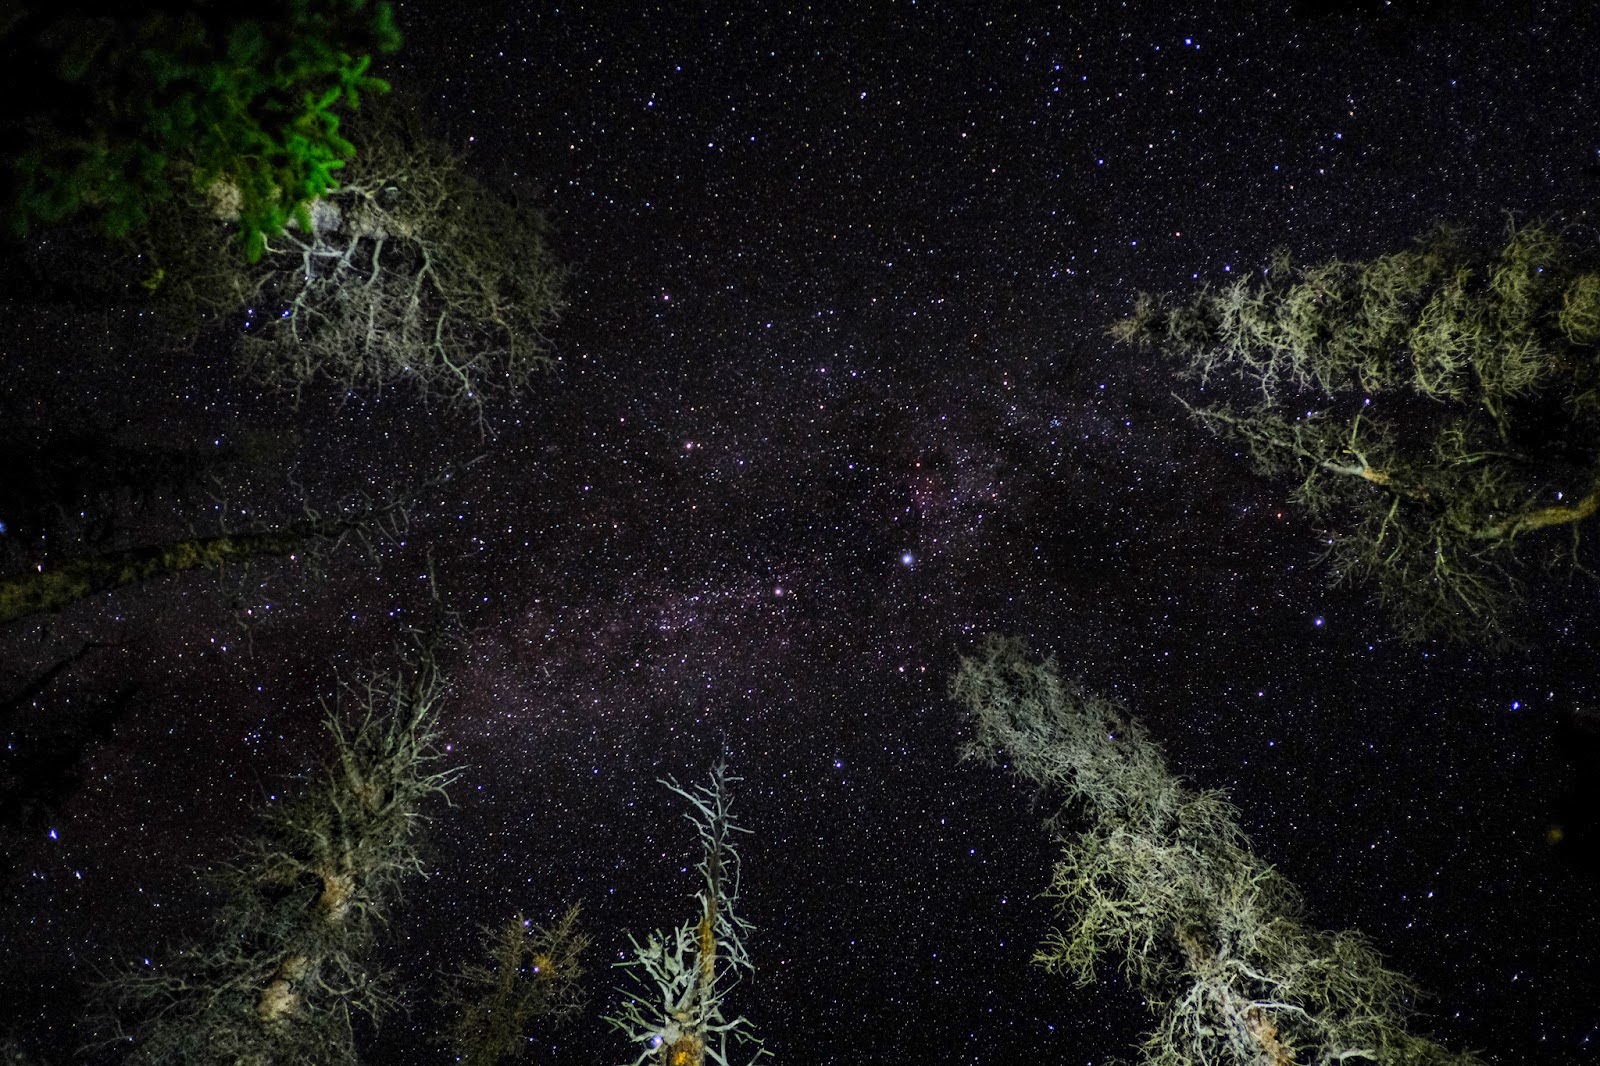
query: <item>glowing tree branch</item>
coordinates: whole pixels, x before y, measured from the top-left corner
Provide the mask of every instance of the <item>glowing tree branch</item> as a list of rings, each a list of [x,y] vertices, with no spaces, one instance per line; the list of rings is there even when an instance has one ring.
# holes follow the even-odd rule
[[[218,318],[244,325],[240,353],[258,379],[296,393],[321,380],[346,391],[400,384],[429,400],[477,412],[491,398],[515,394],[541,378],[556,365],[549,338],[563,307],[565,272],[554,259],[543,214],[473,177],[457,155],[422,131],[397,107],[364,112],[362,131],[353,134],[359,156],[310,207],[306,219],[272,238],[252,265],[225,251],[224,236],[238,222],[230,204],[221,202],[210,216],[192,209],[151,233],[147,251],[157,270],[150,288],[165,317],[188,329]]]
[[[1299,892],[1256,855],[1222,792],[1192,790],[1169,769],[1159,748],[1121,706],[1061,680],[1052,661],[1035,661],[1022,642],[990,637],[979,657],[963,659],[952,692],[974,719],[975,733],[966,754],[995,763],[1003,757],[1019,776],[1065,796],[1061,822],[1082,821],[1082,831],[1062,834],[1062,853],[1046,895],[1054,901],[1061,924],[1050,933],[1034,961],[1092,984],[1099,963],[1111,960],[1135,983],[1156,1015],[1157,1025],[1144,1042],[1142,1061],[1149,1066],[1330,1066],[1363,1062],[1415,1066],[1473,1066],[1478,1059],[1448,1050],[1407,1030],[1417,992],[1405,977],[1384,967],[1378,955],[1357,932],[1324,932],[1306,926]]]
[[[329,707],[327,719],[335,750],[321,783],[298,802],[267,810],[262,829],[237,862],[222,869],[219,879],[224,902],[211,938],[182,949],[174,960],[153,969],[132,969],[109,983],[120,1009],[134,1023],[133,1055],[140,1062],[230,1064],[353,1063],[352,1014],[378,1015],[391,1003],[382,976],[367,959],[404,880],[424,873],[417,845],[429,802],[443,795],[456,772],[440,768],[435,728],[444,686],[429,652],[407,672],[346,686],[346,700]]]
[[[1407,249],[1362,262],[1293,266],[1283,254],[1263,274],[1177,302],[1142,294],[1130,316],[1110,328],[1116,340],[1164,352],[1205,401],[1182,401],[1201,425],[1244,446],[1259,470],[1291,485],[1290,500],[1326,529],[1327,556],[1337,579],[1370,582],[1404,638],[1505,643],[1528,556],[1567,573],[1579,570],[1578,534],[1600,509],[1600,275],[1593,252],[1538,224],[1511,228],[1499,249],[1469,248],[1453,231],[1437,230]]]
[[[619,964],[630,978],[621,1009],[607,1020],[640,1049],[633,1066],[654,1062],[658,1066],[734,1066],[734,1055],[744,1064],[756,1063],[767,1054],[745,1016],[726,1017],[725,999],[743,975],[755,970],[743,942],[752,925],[734,913],[739,897],[740,862],[733,835],[751,832],[732,821],[730,787],[740,779],[729,775],[724,762],[712,770],[710,785],[684,789],[670,779],[662,783],[691,804],[692,810],[684,816],[696,826],[703,849],[698,917],[665,934],[655,931],[642,943],[630,936],[633,957]]]

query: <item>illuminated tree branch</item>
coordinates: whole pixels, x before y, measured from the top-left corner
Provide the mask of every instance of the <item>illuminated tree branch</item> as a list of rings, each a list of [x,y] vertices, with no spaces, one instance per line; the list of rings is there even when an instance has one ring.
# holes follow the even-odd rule
[[[243,326],[242,355],[254,376],[297,393],[320,380],[348,390],[396,384],[416,389],[424,398],[475,411],[488,399],[520,391],[553,367],[549,335],[562,309],[565,274],[550,252],[543,215],[529,206],[512,202],[468,174],[455,155],[391,106],[366,115],[354,142],[358,153],[335,186],[310,205],[305,220],[271,239],[253,266],[223,252],[226,232],[238,219],[226,198],[209,214],[193,212],[173,219],[149,235],[153,294],[167,317],[185,328],[221,317]]]
[[[1365,262],[1292,267],[1282,255],[1261,279],[1202,292],[1183,305],[1141,295],[1131,316],[1110,329],[1117,340],[1164,351],[1201,390],[1246,386],[1255,403],[1183,403],[1202,425],[1243,445],[1262,473],[1294,480],[1293,501],[1326,527],[1328,554],[1337,580],[1372,581],[1403,637],[1503,643],[1522,584],[1524,547],[1553,569],[1578,570],[1577,531],[1600,507],[1600,272],[1550,229],[1512,226],[1504,245],[1494,254],[1470,250],[1453,231],[1437,230],[1410,249]],[[1566,548],[1546,534],[1569,531]]]
[[[629,979],[619,1013],[606,1019],[640,1049],[631,1066],[688,1066],[753,1064],[768,1055],[745,1016],[726,1017],[725,1000],[744,974],[755,972],[743,940],[752,927],[734,912],[739,898],[740,861],[733,834],[751,832],[732,821],[730,787],[740,779],[728,774],[725,762],[713,767],[710,785],[684,789],[671,779],[662,783],[692,805],[685,817],[696,826],[701,842],[699,916],[666,933],[654,932],[642,943],[630,936],[633,957],[619,964]]]
[[[1387,968],[1360,934],[1308,928],[1298,891],[1255,854],[1224,794],[1190,789],[1169,769],[1158,747],[1122,707],[1060,679],[1053,660],[1037,661],[1021,641],[990,637],[979,656],[963,659],[952,690],[975,724],[966,756],[1009,765],[1016,774],[1065,798],[1057,821],[1063,848],[1047,892],[1061,923],[1049,933],[1034,961],[1092,984],[1103,963],[1115,964],[1144,994],[1157,1021],[1142,1047],[1145,1066],[1326,1066],[1356,1062],[1434,1066],[1474,1066],[1476,1057],[1451,1052],[1408,1030],[1418,992],[1405,977]]]

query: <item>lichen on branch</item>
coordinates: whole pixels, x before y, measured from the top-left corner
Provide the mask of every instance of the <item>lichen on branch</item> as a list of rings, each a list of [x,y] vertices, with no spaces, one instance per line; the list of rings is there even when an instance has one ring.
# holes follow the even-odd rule
[[[1540,564],[1568,578],[1582,572],[1578,532],[1600,508],[1600,277],[1592,239],[1577,243],[1541,224],[1512,225],[1498,250],[1472,248],[1458,231],[1436,229],[1408,249],[1364,261],[1295,266],[1283,255],[1261,276],[1201,292],[1183,303],[1142,294],[1132,315],[1111,327],[1113,338],[1166,354],[1189,389],[1180,401],[1205,427],[1244,446],[1260,472],[1287,481],[1291,500],[1321,526],[1335,581],[1371,582],[1403,638],[1505,644],[1525,584]]]
[[[425,875],[418,845],[432,805],[443,798],[457,771],[443,765],[437,733],[438,710],[447,690],[429,647],[399,670],[346,683],[325,716],[333,751],[320,779],[300,798],[267,809],[242,854],[212,875],[221,903],[208,935],[197,936],[160,963],[126,968],[105,985],[117,1026],[128,1035],[134,1061],[154,1063],[355,1064],[352,1018],[380,1016],[394,1003],[383,973],[371,956],[405,880]]]
[[[962,658],[952,693],[974,725],[966,756],[1001,765],[1064,801],[1054,823],[1063,847],[1046,892],[1058,921],[1033,959],[1044,968],[1092,985],[1111,966],[1125,974],[1145,998],[1156,1020],[1141,1049],[1145,1066],[1327,1066],[1348,1062],[1406,1063],[1415,1066],[1474,1066],[1476,1057],[1452,1052],[1412,1031],[1418,992],[1406,978],[1387,967],[1359,933],[1321,931],[1308,924],[1299,891],[1255,853],[1223,793],[1193,789],[1172,772],[1157,745],[1123,707],[1061,678],[1053,660],[1035,658],[1022,641],[990,636],[976,656]]]

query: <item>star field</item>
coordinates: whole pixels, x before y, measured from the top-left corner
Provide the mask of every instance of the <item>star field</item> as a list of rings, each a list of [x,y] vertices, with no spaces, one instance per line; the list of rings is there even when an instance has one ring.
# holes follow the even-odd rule
[[[487,178],[538,191],[572,280],[554,371],[533,395],[488,410],[486,430],[402,393],[275,399],[235,380],[224,354],[149,352],[147,324],[114,308],[91,320],[37,312],[18,321],[7,353],[98,351],[80,367],[23,361],[12,383],[40,424],[66,407],[146,439],[233,442],[250,426],[281,430],[288,481],[226,473],[214,500],[146,502],[130,521],[154,534],[219,513],[274,515],[441,473],[395,539],[333,557],[317,581],[297,561],[137,588],[3,631],[6,692],[90,641],[93,647],[27,713],[76,722],[125,685],[135,692],[90,740],[8,871],[20,1031],[74,1047],[74,997],[99,965],[156,957],[207,903],[196,865],[225,859],[258,802],[278,802],[320,758],[319,697],[429,616],[432,587],[460,618],[444,732],[465,772],[430,830],[429,878],[408,891],[386,958],[424,991],[473,951],[476,928],[519,909],[543,917],[578,899],[595,942],[583,1020],[535,1039],[533,1062],[624,1061],[605,1026],[623,934],[678,922],[693,890],[693,838],[657,777],[696,778],[725,749],[737,774],[755,980],[734,996],[781,1062],[1100,1063],[1127,1052],[1147,1023],[1138,997],[1116,973],[1085,990],[1028,965],[1049,920],[1044,888],[1054,850],[1033,795],[1007,776],[957,759],[965,728],[945,691],[958,654],[991,629],[1024,635],[1142,719],[1188,781],[1229,791],[1259,851],[1301,887],[1319,926],[1358,928],[1430,993],[1422,1027],[1495,1063],[1597,1061],[1597,874],[1592,583],[1537,604],[1533,650],[1510,657],[1399,645],[1362,588],[1328,587],[1313,528],[1229,447],[1188,422],[1162,366],[1103,337],[1137,292],[1226,283],[1285,245],[1307,259],[1366,256],[1400,245],[1441,217],[1498,233],[1505,212],[1577,218],[1598,188],[1595,17],[1574,4],[1319,13],[1315,5],[1163,5],[729,5],[717,12],[625,5],[401,5],[407,44],[388,76]],[[373,1062],[445,1062],[427,1038],[438,1016],[423,993],[371,1039]]]

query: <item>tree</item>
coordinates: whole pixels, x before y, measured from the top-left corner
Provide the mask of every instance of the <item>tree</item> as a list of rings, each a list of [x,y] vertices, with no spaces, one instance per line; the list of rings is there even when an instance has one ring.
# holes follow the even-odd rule
[[[175,208],[171,221],[153,230],[146,248],[152,293],[173,319],[190,324],[221,318],[244,325],[241,355],[252,372],[263,381],[298,392],[316,381],[328,381],[345,390],[399,383],[448,404],[476,410],[489,397],[516,392],[553,365],[547,338],[563,307],[564,274],[549,248],[545,218],[533,207],[509,200],[470,175],[456,156],[395,108],[379,108],[353,137],[358,151],[338,187],[326,190],[311,204],[305,224],[295,223],[263,245],[260,261],[250,265],[225,252],[233,215]]]
[[[1034,959],[1046,968],[1092,984],[1101,961],[1113,961],[1136,984],[1158,1019],[1144,1043],[1142,1061],[1150,1066],[1184,1066],[1195,1063],[1261,1066],[1363,1062],[1471,1066],[1478,1059],[1448,1050],[1407,1030],[1417,993],[1410,981],[1385,966],[1360,934],[1309,929],[1297,890],[1256,855],[1223,793],[1191,790],[1169,769],[1159,748],[1121,706],[1060,679],[1053,660],[1035,661],[1022,641],[990,637],[978,657],[962,658],[952,695],[965,706],[976,728],[966,754],[995,764],[1004,758],[1019,777],[1062,795],[1062,852],[1047,892],[1061,921]]]
[[[287,435],[246,429],[232,431],[225,443],[220,434],[197,446],[147,441],[100,426],[86,426],[87,416],[78,412],[63,418],[41,422],[10,411],[0,411],[0,451],[12,460],[0,469],[1,566],[32,565],[35,560],[9,558],[29,542],[77,543],[98,549],[116,540],[133,518],[158,503],[181,508],[209,498],[222,477],[247,473],[262,477],[279,464],[288,444]]]
[[[1513,226],[1498,251],[1475,250],[1455,231],[1437,229],[1407,249],[1363,262],[1294,267],[1282,252],[1262,277],[1202,291],[1184,304],[1142,294],[1132,315],[1110,328],[1116,340],[1161,349],[1177,363],[1179,375],[1201,387],[1244,384],[1254,401],[1183,403],[1202,425],[1243,445],[1262,473],[1294,482],[1293,501],[1327,529],[1327,555],[1337,580],[1371,581],[1404,638],[1500,642],[1528,571],[1520,551],[1526,546],[1547,566],[1569,572],[1578,567],[1578,531],[1600,508],[1600,264],[1543,225]]]
[[[730,787],[740,779],[728,774],[726,764],[720,762],[712,769],[710,785],[686,790],[670,779],[661,783],[692,805],[685,817],[696,826],[701,842],[699,914],[668,933],[652,932],[643,944],[630,935],[632,957],[618,964],[629,978],[621,1010],[606,1019],[640,1049],[632,1065],[683,1066],[734,1066],[730,1055],[751,1052],[745,1063],[754,1064],[767,1055],[745,1016],[727,1017],[726,999],[742,975],[755,972],[743,940],[753,927],[734,912],[739,898],[740,862],[733,834],[751,832],[732,821]]]
[[[408,669],[347,685],[326,714],[334,752],[321,782],[299,801],[265,811],[262,828],[238,860],[222,868],[217,878],[222,905],[209,938],[190,944],[164,965],[126,970],[108,986],[119,1009],[134,1027],[133,1050],[135,1061],[196,1064],[353,1063],[352,1015],[380,1016],[392,999],[369,956],[404,880],[424,873],[417,846],[429,803],[443,796],[456,771],[441,767],[435,724],[445,687],[429,650]]]
[[[349,542],[369,543],[376,538],[395,539],[408,518],[409,497],[394,494],[381,502],[365,499],[335,515],[323,515],[308,508],[300,521],[239,531],[224,531],[208,536],[191,534],[160,543],[84,555],[59,562],[42,563],[0,579],[0,626],[44,613],[60,610],[99,593],[197,570],[219,572],[230,567],[243,568],[260,559],[275,557],[323,559]]]
[[[391,4],[366,0],[279,0],[242,18],[234,4],[195,0],[179,9],[134,11],[105,4],[104,14],[61,16],[47,4],[3,27],[11,53],[7,74],[10,99],[37,101],[8,133],[22,146],[12,165],[9,223],[18,234],[86,212],[104,233],[119,238],[147,225],[154,206],[175,195],[187,201],[227,200],[248,259],[258,259],[268,240],[296,218],[308,227],[308,206],[335,185],[335,173],[355,151],[340,130],[340,110],[355,110],[362,95],[387,91],[387,83],[369,73],[373,56],[399,47]]]
[[[552,925],[536,926],[519,914],[496,927],[483,929],[485,963],[469,964],[460,973],[449,997],[457,1015],[450,1034],[457,1062],[470,1066],[496,1066],[522,1058],[529,1047],[528,1034],[533,1022],[545,1018],[559,1024],[575,1016],[583,1004],[576,985],[582,975],[581,958],[591,939],[578,930],[579,905],[572,905]]]

